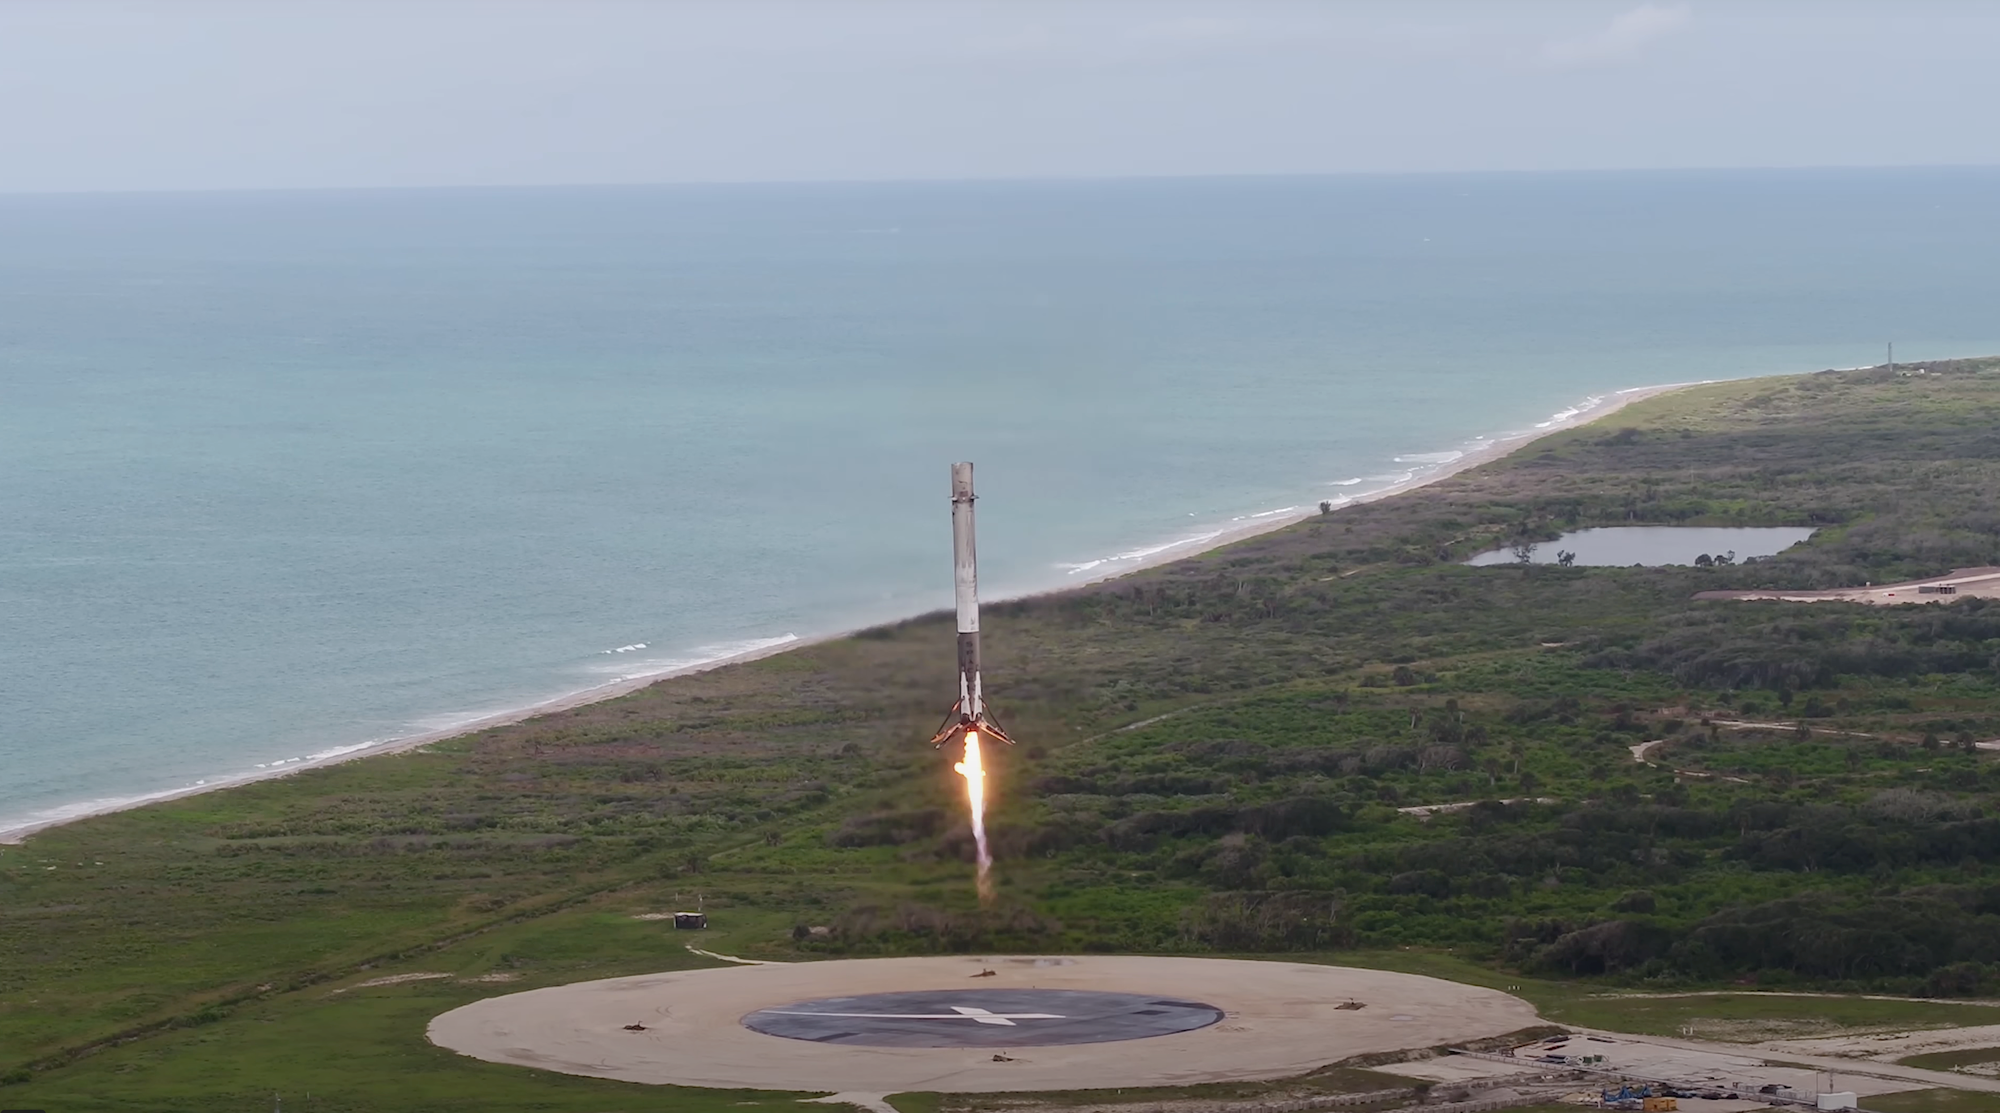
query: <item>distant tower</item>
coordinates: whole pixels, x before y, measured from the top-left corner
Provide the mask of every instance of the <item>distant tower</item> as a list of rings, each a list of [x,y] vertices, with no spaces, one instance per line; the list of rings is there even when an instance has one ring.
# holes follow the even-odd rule
[[[1887,362],[1888,368],[1892,375],[1895,373],[1895,363],[1893,355],[1893,342],[1889,342],[1887,348]]]

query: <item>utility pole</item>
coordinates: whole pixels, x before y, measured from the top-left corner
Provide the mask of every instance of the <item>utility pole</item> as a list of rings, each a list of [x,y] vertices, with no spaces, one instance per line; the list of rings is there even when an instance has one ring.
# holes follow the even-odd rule
[[[1888,355],[1887,362],[1889,371],[1893,375],[1895,372],[1895,363],[1893,355],[1893,342],[1888,342]]]

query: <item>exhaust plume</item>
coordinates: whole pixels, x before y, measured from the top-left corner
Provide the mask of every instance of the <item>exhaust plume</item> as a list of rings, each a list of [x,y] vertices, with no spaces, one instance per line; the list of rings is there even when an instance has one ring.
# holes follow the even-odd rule
[[[976,846],[977,876],[977,889],[982,903],[989,903],[993,897],[990,869],[992,864],[984,822],[985,800],[985,776],[982,763],[978,731],[965,731],[963,758],[952,767],[966,780],[970,820]]]

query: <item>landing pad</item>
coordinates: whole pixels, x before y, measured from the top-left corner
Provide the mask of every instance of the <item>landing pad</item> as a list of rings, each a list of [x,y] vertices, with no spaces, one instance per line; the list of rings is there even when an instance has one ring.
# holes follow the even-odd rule
[[[496,996],[439,1015],[428,1028],[433,1043],[483,1060],[639,1083],[824,1092],[983,1092],[1086,1089],[1279,1078],[1366,1053],[1426,1047],[1510,1033],[1538,1022],[1529,1004],[1499,991],[1406,974],[1290,962],[1127,956],[1079,957],[937,957],[764,964],[608,979]]]

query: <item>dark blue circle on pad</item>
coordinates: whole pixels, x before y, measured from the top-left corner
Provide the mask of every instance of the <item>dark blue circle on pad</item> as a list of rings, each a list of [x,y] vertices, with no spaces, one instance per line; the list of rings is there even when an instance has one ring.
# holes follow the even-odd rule
[[[818,999],[757,1010],[742,1018],[743,1026],[768,1035],[835,1045],[916,1048],[998,1048],[1089,1044],[1148,1038],[1204,1028],[1222,1019],[1222,1011],[1211,1005],[1169,997],[1073,990],[980,988],[976,989],[898,992]]]

